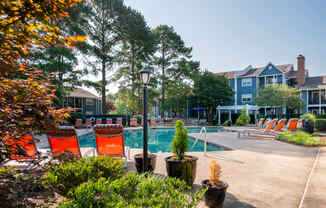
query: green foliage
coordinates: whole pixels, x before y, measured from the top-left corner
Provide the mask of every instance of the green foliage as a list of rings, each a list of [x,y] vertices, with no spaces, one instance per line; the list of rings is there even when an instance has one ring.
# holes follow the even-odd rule
[[[293,111],[297,109],[301,109],[303,107],[304,103],[300,96],[300,92],[298,89],[290,87],[286,85],[280,84],[268,84],[261,87],[258,90],[258,96],[253,100],[260,106],[270,106],[283,107],[287,107],[289,111],[293,112]]]
[[[247,126],[249,124],[250,120],[250,116],[248,114],[247,116],[246,110],[242,109],[241,112],[241,114],[237,119],[235,124],[238,126]]]
[[[59,193],[64,195],[68,193],[70,189],[77,187],[80,184],[89,180],[98,180],[100,177],[111,178],[113,179],[121,177],[123,173],[123,160],[114,158],[106,157],[97,157],[91,157],[78,159],[73,161],[65,162],[56,165],[48,166],[48,173],[44,177],[44,185],[49,188],[53,189]]]
[[[302,131],[297,131],[294,133],[289,132],[291,131],[284,131],[286,132],[282,132],[279,137],[279,140],[288,142],[293,143],[298,145],[311,146],[316,146],[325,145],[324,143],[320,142],[318,137],[314,137],[311,135]]]
[[[129,173],[123,177],[114,181],[102,178],[95,182],[91,181],[82,184],[77,188],[69,193],[69,197],[73,200],[59,204],[59,208],[82,208],[86,207],[99,208],[120,208],[131,207],[135,208],[168,207],[180,207],[191,208],[196,206],[206,190],[199,191],[194,193],[189,192],[190,198],[183,191],[190,191],[190,187],[187,187],[185,183],[175,178],[168,178],[164,179],[151,175],[138,175],[133,173]]]
[[[311,119],[315,125],[316,123],[316,116],[310,113],[307,113],[300,116],[301,119]]]
[[[172,152],[177,155],[177,156],[179,160],[183,160],[184,156],[185,153],[189,146],[188,139],[187,130],[188,129],[184,128],[184,124],[182,121],[178,120],[176,123],[176,130],[175,135],[172,141],[171,148],[172,146]]]
[[[232,121],[231,120],[227,120],[221,125],[224,126],[231,126],[232,125]]]
[[[317,130],[320,131],[326,131],[326,119],[316,119],[316,124],[315,122],[316,126],[315,124]]]
[[[233,99],[233,91],[229,84],[229,80],[222,76],[217,76],[210,72],[205,72],[199,75],[194,78],[194,84],[193,95],[191,98],[191,102],[193,106],[199,106],[207,108],[209,112],[207,113],[212,114],[213,109],[215,109],[217,105],[221,105],[221,106],[230,104]]]

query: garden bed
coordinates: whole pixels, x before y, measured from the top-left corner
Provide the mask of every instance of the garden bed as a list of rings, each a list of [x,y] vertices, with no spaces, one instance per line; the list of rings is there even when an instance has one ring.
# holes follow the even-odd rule
[[[286,131],[281,133],[278,139],[285,142],[292,143],[298,145],[306,146],[311,147],[326,146],[326,137],[321,137],[320,135],[316,134],[309,134],[302,131],[298,131],[294,133],[291,133],[290,131]]]

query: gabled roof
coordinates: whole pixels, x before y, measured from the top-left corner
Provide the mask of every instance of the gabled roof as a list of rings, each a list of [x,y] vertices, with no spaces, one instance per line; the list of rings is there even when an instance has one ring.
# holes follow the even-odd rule
[[[69,97],[75,97],[88,98],[99,99],[99,97],[90,92],[80,88],[78,88],[69,93]]]
[[[302,89],[308,89],[317,88],[321,88],[325,89],[326,87],[326,76],[317,76],[315,77],[308,77],[305,79],[305,83],[304,84],[301,88]]]
[[[292,71],[288,74],[288,78],[297,78],[297,75],[298,71]],[[308,69],[306,69],[305,72],[305,76],[308,76]]]
[[[253,68],[249,70],[248,71],[248,72],[238,77],[254,77],[259,75],[266,67],[266,66],[263,67]],[[284,73],[290,72],[293,67],[293,65],[291,64],[286,64],[282,65],[274,65],[276,68],[282,72],[286,72]],[[240,71],[229,71],[231,72],[226,72],[214,73],[219,76],[224,76],[229,79],[230,79],[234,78],[234,74],[237,72],[242,72]]]

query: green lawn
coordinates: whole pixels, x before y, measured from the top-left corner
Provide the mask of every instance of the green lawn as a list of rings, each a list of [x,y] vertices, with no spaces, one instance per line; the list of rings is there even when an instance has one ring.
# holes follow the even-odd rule
[[[294,133],[292,133],[289,131],[284,131],[286,132],[282,132],[279,137],[279,140],[287,142],[292,143],[299,145],[308,146],[322,146],[326,145],[326,142],[321,142],[318,135],[314,134],[312,134],[312,135],[302,131],[298,131]]]

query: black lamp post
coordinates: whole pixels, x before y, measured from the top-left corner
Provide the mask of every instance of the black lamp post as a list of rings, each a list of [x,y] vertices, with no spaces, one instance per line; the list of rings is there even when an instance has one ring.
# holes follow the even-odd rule
[[[150,69],[145,67],[145,68],[140,71],[140,78],[143,85],[143,171],[146,172],[148,171],[148,154],[147,156],[148,151],[147,136],[148,136],[147,125],[147,84],[149,83],[151,71]]]

